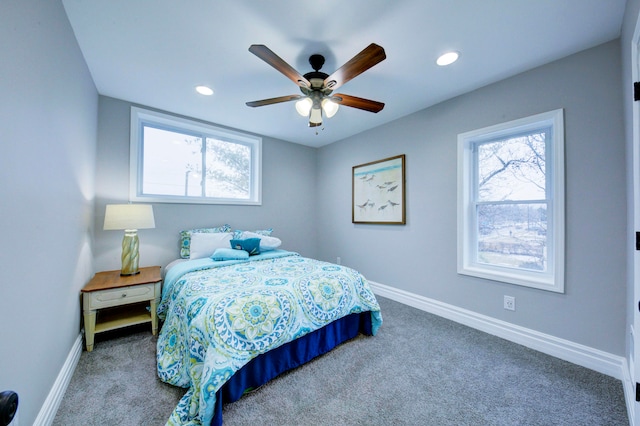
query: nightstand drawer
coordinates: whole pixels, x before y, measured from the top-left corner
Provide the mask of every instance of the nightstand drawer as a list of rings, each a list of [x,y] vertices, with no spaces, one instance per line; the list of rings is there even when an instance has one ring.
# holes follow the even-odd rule
[[[149,300],[154,298],[154,290],[155,284],[151,283],[152,284],[139,285],[108,290],[99,291],[88,293],[90,295],[89,306],[90,309],[98,309],[145,301]]]

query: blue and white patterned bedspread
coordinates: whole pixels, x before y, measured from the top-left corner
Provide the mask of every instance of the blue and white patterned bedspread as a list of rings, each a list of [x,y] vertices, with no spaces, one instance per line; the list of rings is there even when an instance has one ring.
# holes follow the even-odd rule
[[[217,262],[207,259],[185,262],[172,268],[165,278],[162,300],[158,308],[158,315],[164,322],[157,344],[157,365],[159,378],[168,383],[189,389],[177,406],[166,424],[171,425],[209,425],[213,417],[216,393],[234,373],[256,356],[318,329],[335,320],[353,313],[371,311],[373,335],[382,323],[379,305],[365,278],[353,269],[303,257],[291,252],[277,250],[252,257],[250,261],[233,261]]]

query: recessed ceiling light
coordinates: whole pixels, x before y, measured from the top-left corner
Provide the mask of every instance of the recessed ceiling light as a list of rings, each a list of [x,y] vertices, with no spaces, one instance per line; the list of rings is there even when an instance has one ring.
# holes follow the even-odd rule
[[[437,59],[436,63],[441,66],[445,66],[451,64],[456,61],[459,57],[459,53],[454,51],[452,52],[448,52],[442,55]]]
[[[212,95],[214,93],[212,89],[206,86],[200,85],[195,88],[197,92],[203,95],[208,96]]]

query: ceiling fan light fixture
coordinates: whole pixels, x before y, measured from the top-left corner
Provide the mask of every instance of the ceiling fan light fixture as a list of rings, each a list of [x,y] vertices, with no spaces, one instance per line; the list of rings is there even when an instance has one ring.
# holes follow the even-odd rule
[[[284,75],[298,86],[303,95],[289,95],[249,102],[245,104],[250,107],[257,107],[285,102],[295,101],[296,110],[300,115],[309,117],[309,127],[323,126],[322,115],[331,117],[337,113],[340,105],[376,113],[384,108],[384,103],[347,95],[330,96],[334,90],[386,59],[385,49],[375,43],[371,43],[330,75],[321,71],[325,58],[319,54],[314,54],[309,57],[309,63],[314,71],[302,75],[265,45],[254,44],[249,47],[249,51]]]
[[[305,97],[296,102],[295,105],[297,111],[300,115],[305,117],[309,116],[313,103],[311,99],[309,97]]]
[[[459,57],[459,52],[453,51],[442,54],[440,57],[439,56],[436,62],[439,66],[444,66],[449,65],[455,62]]]
[[[339,108],[339,104],[338,104],[334,102],[330,99],[326,98],[322,100],[322,107],[328,119],[334,116],[337,112]]]

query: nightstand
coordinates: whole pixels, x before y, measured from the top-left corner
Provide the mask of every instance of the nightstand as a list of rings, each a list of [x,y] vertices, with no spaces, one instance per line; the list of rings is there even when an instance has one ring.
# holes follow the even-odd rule
[[[87,351],[93,351],[95,333],[98,333],[132,325],[150,322],[152,326],[152,334],[157,335],[158,324],[156,309],[161,297],[161,266],[140,268],[140,273],[132,276],[120,276],[120,270],[96,273],[89,283],[81,290],[83,295],[83,310],[86,346]]]

